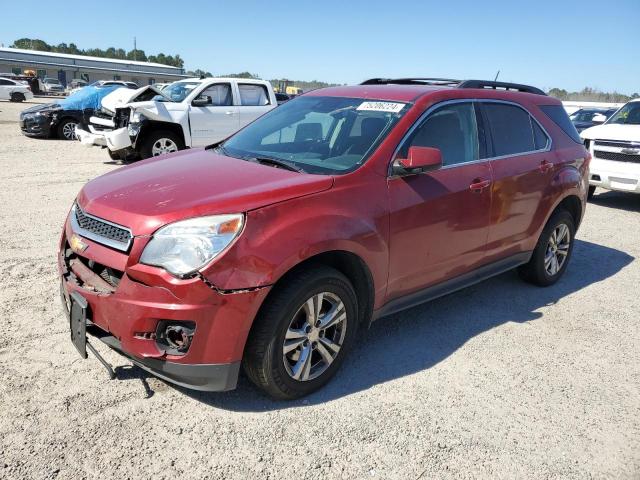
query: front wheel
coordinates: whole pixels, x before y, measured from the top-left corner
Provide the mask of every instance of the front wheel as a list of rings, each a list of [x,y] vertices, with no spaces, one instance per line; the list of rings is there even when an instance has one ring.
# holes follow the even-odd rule
[[[15,92],[11,94],[10,99],[11,102],[22,102],[26,100],[26,98],[24,94],[19,92]]]
[[[247,342],[243,363],[245,371],[252,382],[272,396],[279,399],[295,399],[309,394],[325,385],[337,371],[356,336],[358,328],[358,318],[356,294],[349,280],[339,272],[330,267],[318,266],[289,277],[267,300],[256,319]]]
[[[574,244],[575,230],[575,224],[572,216],[567,210],[560,210],[554,213],[543,230],[529,262],[518,269],[522,278],[531,283],[541,286],[548,286],[554,284],[564,274],[570,259]]]
[[[67,118],[62,120],[58,127],[57,131],[59,139],[68,140],[77,140],[76,133],[76,128],[78,124],[75,120]]]
[[[139,150],[140,156],[143,160],[149,158],[165,154],[179,151],[184,149],[184,144],[177,134],[169,131],[150,131],[143,140]]]

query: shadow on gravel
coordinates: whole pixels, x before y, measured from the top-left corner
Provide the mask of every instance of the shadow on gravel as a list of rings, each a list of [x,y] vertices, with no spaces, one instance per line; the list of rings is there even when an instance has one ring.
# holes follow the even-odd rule
[[[241,378],[236,391],[219,393],[206,393],[175,387],[186,395],[213,407],[234,411],[267,411],[322,403],[368,389],[374,385],[396,379],[430,368],[450,356],[461,346],[475,336],[507,322],[525,323],[541,318],[542,314],[536,311],[588,286],[605,280],[620,271],[635,259],[621,251],[577,239],[571,261],[565,276],[555,285],[544,289],[522,282],[514,270],[474,286],[428,303],[379,320],[373,324],[370,330],[361,333],[361,339],[350,354],[334,379],[321,390],[304,399],[289,402],[273,401],[254,388],[246,378]],[[148,375],[137,368],[144,379]]]
[[[613,191],[605,191],[601,190],[596,190],[596,193],[589,202],[599,206],[619,209],[634,212],[640,212],[640,195],[633,193],[628,193]],[[599,192],[606,192],[604,193],[597,193]]]

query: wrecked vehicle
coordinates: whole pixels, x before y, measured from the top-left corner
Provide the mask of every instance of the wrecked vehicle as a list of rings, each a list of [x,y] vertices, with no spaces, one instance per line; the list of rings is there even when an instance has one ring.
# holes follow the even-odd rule
[[[88,86],[65,99],[51,103],[40,104],[24,110],[20,115],[20,127],[24,135],[32,137],[53,138],[59,138],[65,140],[76,140],[75,131],[77,126],[84,123],[88,123],[90,118],[96,110],[100,108],[100,103],[103,98],[118,89],[123,89],[121,85],[114,86],[94,87]]]
[[[278,105],[271,83],[262,80],[227,78],[212,78],[200,79],[194,78],[172,83],[161,91],[149,85],[132,92],[115,92],[102,100],[102,107],[91,119],[87,129],[77,128],[77,137],[83,144],[107,147],[111,158],[124,160],[143,159],[188,148],[203,146],[221,141]]]

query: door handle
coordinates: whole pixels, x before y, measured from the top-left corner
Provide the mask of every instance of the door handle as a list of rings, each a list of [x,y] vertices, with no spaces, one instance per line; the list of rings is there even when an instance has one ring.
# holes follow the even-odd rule
[[[539,169],[541,172],[542,173],[546,173],[552,169],[553,169],[554,165],[553,163],[545,159],[545,160],[542,161],[539,167]]]
[[[488,180],[484,180],[479,178],[473,180],[473,182],[469,185],[469,189],[474,193],[480,193],[492,183]]]

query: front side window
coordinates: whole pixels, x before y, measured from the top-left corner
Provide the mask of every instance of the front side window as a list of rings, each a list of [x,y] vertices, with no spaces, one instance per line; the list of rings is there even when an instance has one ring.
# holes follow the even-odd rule
[[[630,102],[625,105],[618,110],[606,123],[611,124],[621,124],[640,125],[640,102]]]
[[[233,102],[231,86],[229,83],[218,83],[220,84],[215,84],[208,87],[200,94],[200,97],[209,97],[211,106],[231,106]]]
[[[354,170],[364,162],[408,109],[407,103],[397,102],[370,101],[360,98],[301,96],[272,110],[239,132],[221,145],[223,154],[239,158],[269,158],[287,161],[309,173],[341,174]]]
[[[241,104],[239,105],[248,106],[262,106],[269,105],[270,103],[268,92],[264,85],[254,84],[238,84]]]
[[[444,105],[434,110],[418,127],[410,136],[400,149],[399,158],[406,158],[410,147],[414,146],[438,148],[441,153],[444,166],[471,162],[479,159],[479,151],[478,132],[474,106],[471,102]]]
[[[174,82],[163,90],[163,94],[170,99],[175,102],[180,102],[186,98],[201,82]]]

